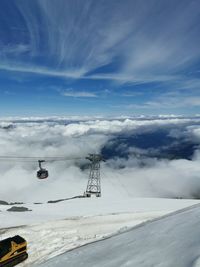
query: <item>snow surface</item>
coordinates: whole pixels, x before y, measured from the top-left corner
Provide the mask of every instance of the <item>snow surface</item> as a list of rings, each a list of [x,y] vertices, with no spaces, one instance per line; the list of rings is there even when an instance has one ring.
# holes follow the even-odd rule
[[[39,267],[61,267],[65,266],[90,267],[126,267],[130,266],[145,267],[200,267],[200,204],[198,204],[193,206],[155,220],[153,221],[144,223],[124,233],[119,234],[101,241],[86,245],[54,258],[43,264]]]
[[[89,199],[77,199],[51,204],[43,204],[39,205],[31,204],[22,204],[33,211],[27,212],[10,212],[6,211],[10,206],[0,205],[0,235],[1,239],[18,234],[26,238],[28,242],[28,247],[29,259],[19,266],[35,266],[47,260],[67,251],[80,246],[112,235],[121,232],[123,232],[132,227],[146,221],[151,220],[168,213],[200,202],[196,200],[170,199],[161,199],[145,198],[139,199],[129,198],[117,200],[112,198],[108,199],[104,198],[93,198]],[[69,266],[78,266],[80,265],[67,265]],[[65,264],[59,266],[66,266]]]
[[[200,202],[199,200],[170,199],[162,198],[124,198],[116,199],[115,197],[105,198],[86,198],[70,200],[56,203],[52,204],[38,204],[26,203],[22,205],[14,205],[19,207],[23,206],[28,208],[33,211],[25,212],[8,212],[7,210],[11,206],[4,205],[0,205],[0,228],[7,227],[18,226],[28,224],[32,224],[46,222],[52,220],[63,219],[76,216],[91,216],[107,214],[120,213],[154,212],[160,212],[165,213],[174,211]]]

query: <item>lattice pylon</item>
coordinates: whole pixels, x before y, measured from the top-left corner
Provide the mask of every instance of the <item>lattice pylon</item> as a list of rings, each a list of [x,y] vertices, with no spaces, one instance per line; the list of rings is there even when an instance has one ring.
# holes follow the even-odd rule
[[[87,186],[85,194],[86,197],[90,197],[92,195],[96,195],[96,197],[101,197],[101,188],[100,171],[100,163],[103,159],[101,155],[97,154],[91,154],[85,158],[91,161],[90,170],[90,172]]]

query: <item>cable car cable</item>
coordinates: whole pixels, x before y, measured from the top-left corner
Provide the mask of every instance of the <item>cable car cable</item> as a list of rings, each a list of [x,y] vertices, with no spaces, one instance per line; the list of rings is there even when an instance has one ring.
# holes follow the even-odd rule
[[[41,157],[42,156],[35,157],[37,156],[32,157],[26,156],[28,157],[22,156],[0,156],[0,161],[9,161],[9,162],[11,161],[18,162],[16,161],[31,162],[39,161],[37,160],[40,159],[45,160],[45,162],[64,161],[69,160],[77,160],[86,159],[83,157],[73,157],[75,158],[71,157],[72,158],[66,157],[45,157],[47,156]]]

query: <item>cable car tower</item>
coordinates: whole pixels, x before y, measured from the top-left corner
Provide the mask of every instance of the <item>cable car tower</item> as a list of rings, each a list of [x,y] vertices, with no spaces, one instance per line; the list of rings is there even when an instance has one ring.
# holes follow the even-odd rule
[[[101,188],[100,171],[100,163],[101,161],[105,161],[101,155],[99,154],[89,154],[89,156],[85,158],[91,161],[90,170],[90,172],[87,186],[86,190],[84,194],[85,197],[90,197],[93,195],[95,195],[97,197],[101,197]]]

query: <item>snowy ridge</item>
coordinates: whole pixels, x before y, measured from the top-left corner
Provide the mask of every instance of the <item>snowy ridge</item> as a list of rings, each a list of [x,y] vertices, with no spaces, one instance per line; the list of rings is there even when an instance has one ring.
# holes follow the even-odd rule
[[[199,266],[200,248],[200,205],[197,204],[154,220],[150,222],[145,222],[123,233],[109,237],[102,241],[94,242],[92,244],[86,245],[57,257],[41,265],[41,267],[62,266],[76,266],[80,267],[85,266],[97,267],[104,266],[108,267],[125,266],[136,266],[147,267],[151,266],[174,267],[195,267]]]

